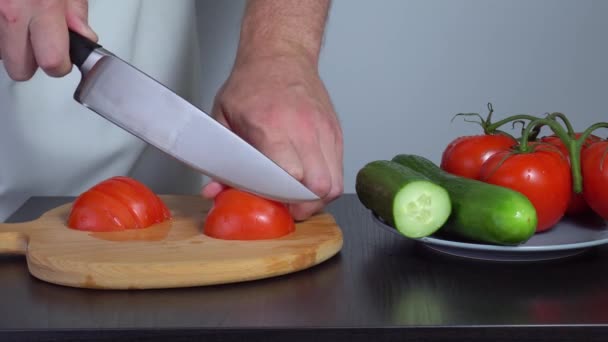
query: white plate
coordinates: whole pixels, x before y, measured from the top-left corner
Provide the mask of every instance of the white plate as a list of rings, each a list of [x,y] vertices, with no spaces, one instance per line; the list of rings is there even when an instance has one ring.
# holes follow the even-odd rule
[[[550,230],[536,234],[524,243],[516,246],[504,246],[448,239],[435,235],[414,240],[419,242],[432,249],[446,254],[469,258],[496,261],[537,261],[563,258],[579,254],[591,248],[608,243],[608,226],[604,220],[593,215],[582,219],[565,218]],[[387,224],[372,212],[373,219],[382,227],[403,238],[407,238],[391,226]]]

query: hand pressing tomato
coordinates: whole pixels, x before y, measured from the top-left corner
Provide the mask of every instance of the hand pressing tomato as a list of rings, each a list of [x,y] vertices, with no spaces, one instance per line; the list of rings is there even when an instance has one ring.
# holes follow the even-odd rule
[[[295,222],[285,204],[263,198],[253,194],[228,187],[215,197],[213,206],[209,212],[203,227],[204,234],[214,238],[232,240],[250,240],[271,239],[280,237],[295,231]]]
[[[75,229],[100,232],[105,231],[113,231],[129,229],[145,228],[168,219],[172,216],[169,210],[159,197],[143,184],[129,177],[117,176],[108,179],[99,183],[83,193],[74,201],[68,219],[68,226]]]
[[[478,179],[481,167],[485,161],[497,152],[508,150],[518,142],[515,139],[505,134],[496,133],[498,134],[491,134],[468,136],[460,137],[454,140],[447,146],[442,155],[441,168],[447,172],[467,178]]]
[[[572,184],[569,164],[566,158],[553,146],[536,144],[530,144],[532,150],[528,152],[502,151],[495,154],[487,160],[482,167],[480,174],[480,180],[509,188],[522,193],[531,201],[537,212],[538,221],[536,231],[540,232],[548,230],[562,218],[567,208],[572,190]]]
[[[583,194],[585,199],[592,210],[604,219],[608,220],[608,141],[604,140],[593,144],[584,151],[581,156],[581,167],[583,183]]]
[[[586,202],[583,193],[576,193],[572,191],[568,207],[566,211],[566,214],[571,216],[580,215],[588,213],[591,209]],[[559,137],[555,135],[541,137],[540,142],[550,144],[556,146],[561,151],[570,163],[570,156],[567,147]],[[601,140],[600,136],[590,135],[585,140],[581,147],[581,153],[592,144]],[[582,133],[576,133],[574,138],[578,139]]]

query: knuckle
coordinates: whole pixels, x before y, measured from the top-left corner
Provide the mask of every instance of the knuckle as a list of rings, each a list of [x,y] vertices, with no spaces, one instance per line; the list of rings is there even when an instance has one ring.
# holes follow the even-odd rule
[[[36,71],[37,68],[34,62],[28,62],[28,58],[24,59],[20,56],[16,56],[13,54],[8,54],[2,57],[6,59],[4,61],[4,66],[8,75],[12,80],[17,81],[26,81],[32,78]]]
[[[0,17],[8,23],[10,24],[19,21],[21,14],[19,10],[18,1],[14,0],[5,0],[0,2]]]
[[[50,52],[41,56],[37,62],[41,69],[50,74],[54,76],[63,76],[69,72],[69,64],[67,64],[65,58],[60,54],[56,52]]]
[[[88,11],[88,1],[86,0],[70,0],[68,3],[68,8],[72,8],[77,10],[83,13],[87,13]]]
[[[309,185],[310,188],[314,193],[323,198],[327,197],[330,192],[332,188],[331,178],[327,177],[317,177],[317,178],[311,181]]]
[[[42,8],[47,8],[55,6],[57,6],[65,4],[65,1],[49,0],[35,0],[34,3],[37,7]]]
[[[339,182],[333,186],[327,197],[331,200],[335,199],[342,195],[344,191],[344,187],[342,182]]]
[[[288,166],[287,168],[286,166],[286,171],[293,177],[298,180],[302,180],[304,176],[304,171],[302,167],[300,166]]]
[[[32,78],[35,72],[35,70],[33,70],[25,68],[7,68],[7,72],[10,78],[15,81],[26,81]]]

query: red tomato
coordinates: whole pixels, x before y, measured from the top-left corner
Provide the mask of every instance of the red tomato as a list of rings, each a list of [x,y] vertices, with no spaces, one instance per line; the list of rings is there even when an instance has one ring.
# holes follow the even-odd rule
[[[205,234],[211,237],[230,240],[248,240],[271,239],[280,237],[295,231],[295,223],[285,204],[263,198],[250,193],[231,188],[228,188],[216,196],[213,206],[209,212],[204,224],[203,230]]]
[[[574,216],[575,215],[580,215],[588,213],[591,209],[586,202],[582,193],[576,194],[573,190],[566,213],[566,214]],[[548,143],[558,147],[559,149],[569,161],[570,159],[569,152],[565,145],[559,137],[555,135],[551,135],[549,136],[545,136],[540,139],[541,142]],[[589,135],[581,147],[581,151],[583,151],[592,144],[601,140],[601,138],[597,136],[593,135]],[[575,136],[578,140],[582,133],[576,133]]]
[[[498,152],[488,159],[481,168],[480,180],[509,188],[522,193],[531,201],[537,212],[538,221],[536,231],[540,232],[548,230],[558,222],[564,215],[569,202],[572,187],[569,164],[563,156],[552,148],[547,149],[545,145],[534,146],[534,151],[527,153],[516,153],[509,151]]]
[[[171,213],[159,197],[143,184],[129,177],[117,176],[108,179],[97,184],[80,195],[73,203],[68,219],[68,226],[75,229],[91,231],[111,231],[140,228],[144,228],[171,218]]]
[[[582,153],[581,160],[581,167],[583,183],[583,194],[585,199],[592,210],[604,219],[608,219],[608,141],[602,141],[594,144],[589,147]]]
[[[569,154],[565,146],[562,141],[558,136],[554,135],[548,135],[550,136],[545,136],[540,139],[540,143],[541,142],[549,143],[560,148],[560,149],[565,155],[569,157]],[[592,144],[596,142],[601,141],[601,138],[592,134],[590,134],[585,140],[582,146],[583,150],[584,149]],[[583,133],[575,133],[575,138],[578,139]]]
[[[444,170],[450,173],[467,178],[478,179],[481,167],[486,160],[494,154],[498,152],[507,150],[518,142],[511,137],[504,134],[499,134],[489,135],[485,135],[463,136],[455,139],[447,146],[442,155],[440,167]]]

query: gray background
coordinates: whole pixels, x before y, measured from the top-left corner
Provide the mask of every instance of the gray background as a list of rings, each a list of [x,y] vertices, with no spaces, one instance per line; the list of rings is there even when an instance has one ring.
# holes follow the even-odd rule
[[[379,0],[334,0],[327,28],[321,63],[321,74],[330,92],[343,126],[345,142],[345,193],[354,193],[355,173],[367,162],[377,159],[386,159],[403,152],[421,154],[438,163],[443,149],[456,136],[480,132],[478,126],[451,119],[457,112],[479,112],[485,114],[487,102],[493,102],[496,117],[522,112],[539,115],[552,111],[561,111],[570,116],[576,128],[581,129],[596,121],[606,120],[606,107],[608,41],[606,37],[608,1],[524,0]],[[205,0],[198,3],[199,24],[203,62],[203,108],[210,109],[215,91],[229,73],[238,37],[239,22],[242,11],[242,1],[223,1]]]

